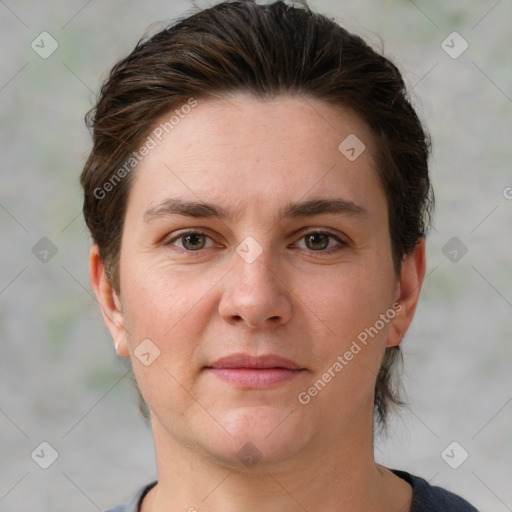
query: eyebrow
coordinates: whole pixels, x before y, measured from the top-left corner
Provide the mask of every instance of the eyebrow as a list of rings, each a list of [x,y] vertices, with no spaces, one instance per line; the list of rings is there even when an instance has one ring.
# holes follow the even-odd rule
[[[206,202],[188,201],[176,198],[168,198],[158,204],[147,209],[143,216],[143,222],[148,223],[158,219],[174,215],[179,215],[197,218],[216,218],[222,220],[235,220],[239,217],[231,213],[221,206]],[[306,217],[324,214],[341,214],[353,216],[368,217],[368,213],[366,209],[359,205],[351,201],[340,198],[332,199],[314,199],[295,203],[291,202],[286,205],[280,213],[282,218],[291,218]]]

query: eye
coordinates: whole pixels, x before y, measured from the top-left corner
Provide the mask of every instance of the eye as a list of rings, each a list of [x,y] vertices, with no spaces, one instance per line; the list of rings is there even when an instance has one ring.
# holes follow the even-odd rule
[[[349,245],[340,238],[340,237],[330,232],[320,231],[311,231],[303,234],[299,240],[305,242],[305,247],[299,247],[316,252],[329,252]],[[212,246],[212,244],[207,245],[208,241],[213,242],[211,238],[203,232],[195,230],[189,230],[180,233],[167,241],[164,245],[170,245],[181,249],[188,252],[197,252]],[[334,247],[332,243],[333,239],[336,243]]]
[[[340,247],[347,246],[348,244],[332,233],[328,232],[318,231],[312,231],[305,234],[300,238],[301,242],[304,239],[306,248],[317,252],[328,252],[327,248],[335,250],[336,246],[329,248],[331,240],[336,240],[338,248]]]
[[[198,231],[188,231],[182,233],[166,242],[166,245],[176,245],[181,248],[187,251],[191,252],[200,250],[206,248],[206,239],[212,240],[205,233]],[[173,242],[180,241],[181,243],[181,247]]]

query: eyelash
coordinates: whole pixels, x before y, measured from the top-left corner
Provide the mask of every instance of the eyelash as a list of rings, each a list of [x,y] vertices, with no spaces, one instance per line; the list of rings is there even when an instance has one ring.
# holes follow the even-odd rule
[[[332,232],[319,230],[312,230],[307,232],[302,233],[299,239],[299,241],[310,235],[324,235],[334,239],[338,242],[337,246],[326,249],[314,251],[316,250],[305,249],[312,253],[325,253],[329,254],[332,252],[348,246],[349,244]],[[187,236],[192,235],[202,236],[212,239],[209,235],[204,232],[199,230],[192,229],[190,230],[183,231],[176,236],[169,240],[163,245],[172,246],[175,241],[182,239]],[[191,254],[196,253],[200,253],[206,248],[195,250],[190,250],[178,247],[177,249]]]

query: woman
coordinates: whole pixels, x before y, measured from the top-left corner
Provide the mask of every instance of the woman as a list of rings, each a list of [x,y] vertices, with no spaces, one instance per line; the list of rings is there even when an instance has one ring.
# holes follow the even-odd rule
[[[305,8],[293,8],[279,2],[261,7],[252,1],[225,2],[186,18],[144,41],[114,67],[88,120],[93,130],[94,146],[82,174],[85,219],[94,239],[90,257],[90,279],[119,356],[130,357],[136,380],[150,416],[158,467],[158,482],[147,485],[114,512],[181,510],[221,511],[472,511],[477,510],[460,497],[405,472],[383,468],[373,460],[374,429],[385,427],[388,412],[400,402],[392,376],[401,341],[413,318],[425,272],[425,242],[433,201],[428,171],[429,139],[407,97],[401,74],[390,61],[332,21]]]

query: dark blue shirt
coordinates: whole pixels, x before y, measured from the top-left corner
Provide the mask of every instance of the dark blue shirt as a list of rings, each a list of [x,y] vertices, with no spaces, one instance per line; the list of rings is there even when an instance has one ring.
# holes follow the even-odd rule
[[[478,512],[476,508],[459,496],[448,491],[440,487],[430,485],[426,480],[403,471],[396,470],[392,470],[392,472],[410,484],[413,490],[413,497],[412,506],[409,512]],[[146,494],[157,482],[153,482],[139,490],[129,501],[124,504],[110,509],[105,512],[139,512],[142,500]]]

